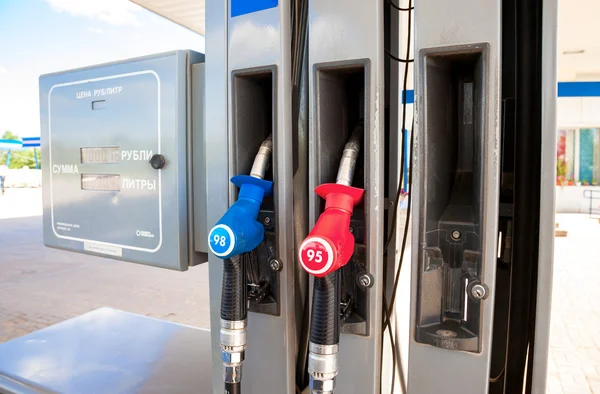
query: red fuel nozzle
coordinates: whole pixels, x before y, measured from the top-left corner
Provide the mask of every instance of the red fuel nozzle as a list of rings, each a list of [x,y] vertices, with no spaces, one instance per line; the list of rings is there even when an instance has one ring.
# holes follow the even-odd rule
[[[312,230],[299,248],[299,260],[303,267],[308,273],[317,277],[323,277],[347,264],[354,252],[354,237],[350,231],[350,221],[353,211],[353,207],[362,201],[364,190],[359,188],[338,184],[324,184],[317,187],[315,191],[318,195],[326,200],[325,209]]]

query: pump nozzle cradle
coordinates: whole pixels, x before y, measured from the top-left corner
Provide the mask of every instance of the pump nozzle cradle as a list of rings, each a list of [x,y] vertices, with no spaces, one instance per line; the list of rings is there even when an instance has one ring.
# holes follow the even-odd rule
[[[354,251],[354,236],[350,233],[349,226],[354,206],[362,201],[364,190],[351,187],[364,133],[364,127],[362,123],[356,127],[344,148],[337,175],[336,184],[324,184],[317,187],[316,193],[326,200],[325,210],[306,239],[299,248],[299,260],[307,272],[315,276],[312,307],[308,363],[308,370],[310,377],[310,389],[312,394],[332,394],[335,387],[335,380],[338,373],[338,360],[340,317],[340,270],[351,258]],[[306,253],[312,248],[320,248],[319,244],[329,253],[320,261],[304,257],[316,255],[313,249],[311,254]]]

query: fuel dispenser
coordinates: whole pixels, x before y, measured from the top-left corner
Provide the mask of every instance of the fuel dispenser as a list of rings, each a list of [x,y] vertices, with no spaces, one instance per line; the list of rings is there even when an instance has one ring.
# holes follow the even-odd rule
[[[189,8],[205,6],[206,56],[190,51],[172,52],[40,77],[44,197],[44,243],[50,247],[182,271],[208,260],[212,332],[198,335],[200,330],[154,321],[150,347],[160,338],[160,350],[132,364],[134,371],[151,370],[140,387],[160,387],[166,374],[182,382],[181,393],[210,392],[169,372],[197,364],[182,348],[210,335],[213,394],[304,393],[318,394],[439,393],[542,393],[545,389],[551,282],[555,142],[554,134],[556,2],[551,0],[420,0],[417,5],[390,0],[210,0],[188,2]],[[0,356],[0,391],[11,392],[64,392],[43,379],[44,374],[4,371]],[[408,186],[410,206],[400,243],[399,194]],[[410,296],[396,292],[401,272],[410,276]],[[74,347],[41,354],[58,361],[69,359]],[[411,265],[401,263],[411,228]],[[411,84],[413,63],[415,84],[413,122]],[[134,0],[156,10],[160,2]],[[188,339],[174,346],[174,331]],[[11,344],[12,354],[29,354]],[[94,392],[98,387],[87,387],[77,392]],[[113,387],[125,387],[114,376]],[[26,338],[21,346],[37,346]],[[93,318],[106,319],[104,311]],[[27,391],[10,387],[35,387]]]

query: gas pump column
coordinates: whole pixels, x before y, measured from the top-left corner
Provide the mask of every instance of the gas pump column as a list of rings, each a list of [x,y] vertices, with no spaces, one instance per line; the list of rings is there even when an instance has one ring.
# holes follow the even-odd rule
[[[242,374],[242,364],[247,343],[246,339],[247,311],[247,281],[245,261],[243,254],[253,251],[264,239],[264,227],[257,219],[263,198],[272,193],[274,183],[262,179],[268,167],[272,151],[272,140],[270,135],[261,145],[251,170],[251,175],[239,175],[232,178],[231,182],[240,188],[238,199],[212,229],[209,234],[209,246],[214,255],[224,260],[221,305],[221,328],[220,332],[221,356],[223,363],[223,377],[225,385],[225,392],[230,394],[239,393]]]
[[[340,323],[340,284],[339,269],[348,263],[354,252],[355,239],[349,228],[354,206],[362,201],[364,190],[349,186],[351,185],[363,135],[362,125],[355,129],[344,149],[337,176],[336,184],[322,184],[315,189],[316,193],[326,200],[325,209],[312,230],[299,249],[299,259],[304,269],[315,277],[311,318],[308,367],[311,393],[316,394],[333,393],[338,372],[338,358]]]

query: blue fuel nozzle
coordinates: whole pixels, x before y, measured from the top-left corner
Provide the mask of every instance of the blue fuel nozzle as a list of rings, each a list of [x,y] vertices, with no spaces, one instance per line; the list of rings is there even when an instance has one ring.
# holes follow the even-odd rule
[[[264,226],[257,219],[264,196],[272,195],[273,188],[273,182],[246,175],[239,175],[231,178],[231,182],[240,188],[237,200],[210,231],[208,242],[212,253],[223,260],[253,250],[264,240]]]

